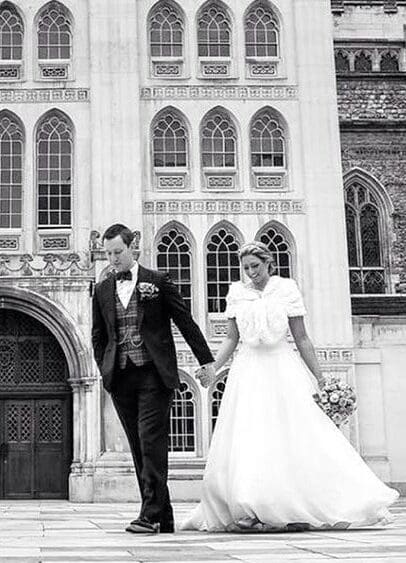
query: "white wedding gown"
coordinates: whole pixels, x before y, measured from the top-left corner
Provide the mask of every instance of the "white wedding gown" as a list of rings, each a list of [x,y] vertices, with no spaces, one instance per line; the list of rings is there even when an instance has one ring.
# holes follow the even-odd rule
[[[387,507],[397,499],[398,493],[381,482],[363,461],[341,432],[316,404],[312,395],[316,390],[307,369],[287,341],[288,317],[304,315],[305,311],[300,293],[294,280],[272,276],[262,292],[240,282],[231,284],[227,300],[226,317],[236,319],[242,344],[231,366],[206,465],[201,501],[180,528],[186,530],[216,531],[263,530],[295,529],[294,524],[303,523],[305,528],[346,528],[388,523],[391,519]]]

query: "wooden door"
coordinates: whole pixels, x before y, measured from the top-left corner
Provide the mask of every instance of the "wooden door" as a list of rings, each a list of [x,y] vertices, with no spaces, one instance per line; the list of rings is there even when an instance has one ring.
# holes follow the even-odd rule
[[[67,363],[59,343],[46,327],[28,315],[10,310],[0,310],[0,498],[10,499],[49,498],[68,498],[68,479],[72,455],[72,419],[71,390],[67,380]]]

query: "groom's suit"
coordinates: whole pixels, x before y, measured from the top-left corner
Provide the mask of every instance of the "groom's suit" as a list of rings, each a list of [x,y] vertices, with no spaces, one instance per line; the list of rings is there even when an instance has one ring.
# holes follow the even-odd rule
[[[175,346],[171,330],[171,319],[175,323],[201,365],[212,362],[213,358],[205,340],[174,284],[170,280],[168,275],[139,266],[136,285],[126,308],[120,301],[117,289],[118,283],[113,275],[96,285],[93,301],[93,320],[92,339],[95,358],[103,379],[104,388],[110,392],[116,409],[127,436],[133,457],[142,499],[140,517],[154,523],[159,522],[163,530],[173,527],[173,517],[167,485],[169,417],[174,390],[179,384]],[[151,294],[141,292],[144,283],[154,290]]]

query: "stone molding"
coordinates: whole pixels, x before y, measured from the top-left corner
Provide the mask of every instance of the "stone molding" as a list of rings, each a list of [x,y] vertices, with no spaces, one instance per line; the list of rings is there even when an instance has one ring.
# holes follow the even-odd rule
[[[228,86],[214,86],[210,85],[204,86],[197,85],[171,86],[140,87],[140,96],[141,100],[173,99],[234,99],[240,100],[245,99],[270,101],[275,100],[296,100],[298,97],[298,87],[295,85],[273,85],[263,86],[259,85],[239,86],[232,85]]]
[[[93,385],[96,380],[92,369],[90,352],[83,342],[83,335],[79,334],[76,322],[71,318],[66,310],[49,298],[34,291],[1,284],[0,289],[0,308],[13,309],[32,316],[46,326],[56,338],[61,346],[68,364],[69,380],[71,384],[75,382],[79,385],[86,384]]]
[[[29,277],[79,277],[94,278],[94,264],[91,263],[88,256],[82,257],[77,253],[61,254],[56,254],[34,255],[29,254],[15,255],[0,255],[0,277],[8,277],[12,278]]]
[[[90,90],[83,88],[39,88],[35,89],[0,89],[0,103],[33,103],[56,102],[90,102]]]
[[[261,214],[305,214],[305,204],[304,200],[282,199],[274,200],[198,200],[188,200],[148,201],[144,201],[143,208],[144,213],[149,215],[160,214],[243,214],[252,214],[256,215]]]

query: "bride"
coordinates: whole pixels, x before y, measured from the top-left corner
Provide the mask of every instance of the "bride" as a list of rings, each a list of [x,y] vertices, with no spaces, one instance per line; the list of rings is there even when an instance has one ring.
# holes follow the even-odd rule
[[[256,241],[241,247],[240,258],[243,269],[250,281],[232,283],[227,298],[228,331],[215,359],[215,369],[219,370],[234,351],[240,339],[242,344],[231,366],[218,418],[212,439],[204,477],[201,501],[181,528],[205,531],[262,531],[357,527],[388,523],[391,518],[387,507],[397,499],[398,493],[381,482],[363,461],[344,436],[314,401],[315,388],[303,363],[287,342],[286,335],[289,327],[302,359],[322,389],[324,381],[312,344],[306,332],[303,317],[305,309],[295,281],[271,274],[272,255],[264,244]],[[199,375],[203,384],[209,384],[203,370]]]

